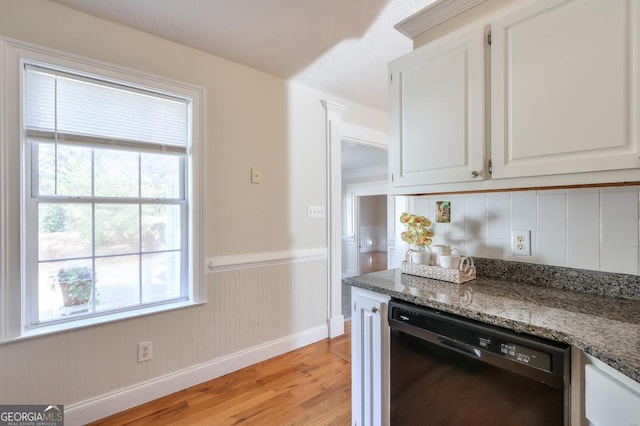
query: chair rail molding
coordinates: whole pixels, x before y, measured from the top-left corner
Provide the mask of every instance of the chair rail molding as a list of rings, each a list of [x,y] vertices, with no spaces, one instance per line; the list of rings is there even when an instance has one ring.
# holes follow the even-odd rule
[[[319,260],[323,260],[327,258],[327,252],[326,248],[317,248],[315,249],[310,249],[287,251],[265,252],[234,255],[218,256],[210,257],[206,258],[206,272],[209,273],[257,267],[261,267],[285,263],[300,262]]]

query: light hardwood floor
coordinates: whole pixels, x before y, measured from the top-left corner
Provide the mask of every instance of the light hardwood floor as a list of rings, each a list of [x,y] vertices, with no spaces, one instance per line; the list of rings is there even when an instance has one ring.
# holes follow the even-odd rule
[[[387,252],[377,252],[366,252],[360,254],[360,270],[361,274],[379,271],[387,269]]]
[[[351,325],[348,321],[345,325],[345,335],[332,339],[327,339],[159,399],[93,423],[92,425],[261,425],[349,425],[351,418],[351,360],[350,349]]]

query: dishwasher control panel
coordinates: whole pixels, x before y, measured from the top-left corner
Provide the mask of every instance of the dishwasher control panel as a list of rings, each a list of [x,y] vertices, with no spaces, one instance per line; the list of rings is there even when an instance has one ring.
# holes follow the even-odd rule
[[[466,345],[463,350],[480,354],[481,350],[506,359],[549,373],[554,372],[558,367],[559,358],[554,360],[555,349],[540,343],[540,339],[507,331],[486,324],[482,324],[438,311],[429,311],[422,309],[405,307],[393,306],[389,312],[390,320],[394,320],[435,334],[450,342],[448,346],[454,346],[459,349]]]
[[[551,371],[552,357],[547,353],[510,341],[486,334],[487,335],[476,335],[475,346],[482,349],[502,356],[505,358],[537,368],[546,371]]]
[[[551,358],[549,354],[541,352],[531,348],[507,342],[500,342],[500,353],[506,357],[522,363],[530,365],[534,367],[542,369],[546,371],[551,371]]]

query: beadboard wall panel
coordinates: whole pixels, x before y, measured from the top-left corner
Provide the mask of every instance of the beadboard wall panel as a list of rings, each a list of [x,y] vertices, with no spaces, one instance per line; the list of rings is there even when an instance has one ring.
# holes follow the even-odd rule
[[[206,304],[192,307],[64,332],[3,344],[0,349],[0,399],[3,403],[38,404],[47,401],[68,404],[97,397],[101,395],[205,362],[209,359],[209,314]],[[153,360],[145,363],[137,363],[137,342],[153,341]]]
[[[327,267],[326,260],[314,260],[307,262],[298,262],[272,265],[245,269],[216,272],[209,274],[209,298],[211,309],[211,359],[217,358],[276,339],[326,324],[327,316]]]
[[[171,311],[7,343],[0,345],[0,401],[4,404],[41,404],[46,401],[65,404],[71,411],[76,404],[82,404],[86,419],[87,402],[95,399],[99,405],[101,399],[123,390],[134,388],[143,384],[238,355],[249,350],[258,350],[265,345],[327,326],[327,263],[326,258],[303,261],[299,260],[216,272],[207,275],[209,303]],[[137,364],[137,342],[153,341],[153,360]],[[211,377],[202,377],[203,382]]]
[[[359,230],[360,250],[361,253],[376,251],[387,251],[387,231],[386,226],[361,226]]]

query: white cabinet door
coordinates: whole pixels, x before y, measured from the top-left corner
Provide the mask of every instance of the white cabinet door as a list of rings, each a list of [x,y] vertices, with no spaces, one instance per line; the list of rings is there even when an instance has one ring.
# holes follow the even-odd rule
[[[477,180],[485,178],[484,166],[485,138],[484,94],[485,80],[484,66],[485,44],[484,27],[477,26],[422,47],[409,54],[390,63],[390,102],[389,113],[390,147],[389,157],[392,185],[397,188],[419,185]]]
[[[584,410],[586,419],[591,425],[602,426],[635,426],[640,425],[640,383],[634,381],[598,360],[588,357],[584,370]]]
[[[387,307],[388,297],[352,287],[352,301],[353,305],[352,320],[352,425],[359,426],[368,426],[389,425],[389,331],[387,317]]]
[[[638,33],[639,0],[542,0],[530,4],[492,22],[491,69],[491,119],[493,178],[521,177],[636,168],[640,166],[638,147],[639,40]]]

